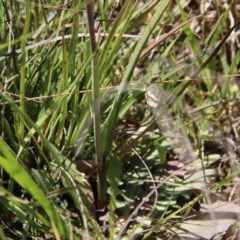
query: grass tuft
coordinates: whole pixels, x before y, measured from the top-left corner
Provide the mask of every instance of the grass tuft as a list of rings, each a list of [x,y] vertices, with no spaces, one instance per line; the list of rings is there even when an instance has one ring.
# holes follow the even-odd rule
[[[156,1],[56,1],[16,1],[10,2],[2,0],[0,4],[0,63],[1,67],[0,84],[0,238],[5,239],[184,239],[193,234],[209,239],[219,235],[214,229],[219,229],[218,211],[225,211],[224,205],[231,204],[231,211],[238,214],[239,186],[239,135],[239,50],[239,19],[236,2],[218,4],[211,0],[205,5],[200,1]],[[225,219],[226,230],[222,235],[225,240],[237,234],[237,221],[231,226],[229,219]],[[201,226],[207,225],[203,216],[208,215],[216,225],[209,236]]]

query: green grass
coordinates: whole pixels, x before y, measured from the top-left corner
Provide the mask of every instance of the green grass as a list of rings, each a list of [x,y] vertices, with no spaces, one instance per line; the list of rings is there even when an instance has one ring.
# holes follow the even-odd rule
[[[117,239],[165,239],[172,236],[180,221],[197,201],[208,202],[210,193],[221,193],[223,187],[228,187],[234,179],[238,170],[236,165],[226,176],[219,176],[216,166],[224,162],[223,155],[231,156],[237,162],[238,127],[235,123],[239,114],[237,74],[239,62],[239,52],[234,49],[237,37],[231,35],[238,24],[230,27],[227,23],[231,8],[221,9],[214,5],[218,20],[208,23],[208,15],[202,15],[196,8],[189,12],[188,4],[184,0],[176,3],[167,0],[138,2],[130,0],[118,5],[117,1],[97,1],[93,4],[75,0],[66,4],[57,0],[45,3],[38,1],[10,2],[2,0],[0,11],[1,55],[0,102],[1,112],[0,167],[0,239],[7,239]],[[223,152],[213,149],[212,144],[219,146],[231,139],[233,148],[225,147]],[[178,200],[183,196],[192,200],[186,205],[178,206]],[[194,21],[202,22],[201,29],[198,33],[191,27]],[[173,159],[176,169],[182,172],[182,178],[168,164]],[[83,162],[91,165],[88,171],[83,169]],[[180,56],[187,50],[191,53],[186,56]],[[188,197],[194,192],[195,199]]]

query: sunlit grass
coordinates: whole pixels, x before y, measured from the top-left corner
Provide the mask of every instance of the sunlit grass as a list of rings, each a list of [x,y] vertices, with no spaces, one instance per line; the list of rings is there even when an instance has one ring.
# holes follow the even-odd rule
[[[1,24],[0,63],[1,67],[0,90],[1,125],[0,186],[0,220],[6,224],[0,224],[0,238],[31,237],[62,239],[130,239],[138,236],[144,239],[158,235],[164,238],[171,232],[170,222],[176,228],[178,221],[193,204],[204,198],[208,201],[208,193],[216,192],[235,178],[235,170],[225,179],[208,186],[207,181],[215,177],[216,171],[214,164],[222,158],[223,152],[214,160],[214,151],[209,153],[206,145],[207,140],[224,142],[231,135],[236,143],[238,127],[234,124],[239,112],[238,84],[235,80],[238,76],[239,52],[233,51],[229,61],[229,50],[238,35],[233,32],[236,26],[226,26],[229,10],[219,13],[219,18],[211,27],[212,31],[206,32],[204,26],[198,34],[192,26],[193,21],[207,21],[208,16],[201,13],[190,13],[186,7],[186,2],[173,3],[167,0],[138,2],[130,0],[122,4],[112,1],[94,3],[91,7],[84,2],[75,0],[71,2],[53,1],[47,4],[37,1],[16,1],[12,4],[1,0]],[[187,196],[194,191],[198,195],[186,205],[177,207],[178,196]],[[169,160],[174,160],[173,164],[177,169],[167,166]]]

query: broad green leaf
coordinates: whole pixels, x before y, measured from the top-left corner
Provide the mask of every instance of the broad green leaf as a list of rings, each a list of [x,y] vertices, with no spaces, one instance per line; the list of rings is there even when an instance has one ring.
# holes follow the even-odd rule
[[[110,202],[110,208],[113,212],[116,207],[117,203],[116,196],[120,194],[121,192],[120,188],[119,190],[120,181],[121,183],[122,172],[122,168],[120,159],[116,156],[112,156],[110,161],[108,163],[107,172],[107,176],[109,184],[109,188],[108,191],[111,197]]]
[[[20,185],[28,192],[31,194],[34,199],[36,199],[40,206],[45,210],[52,222],[53,223],[59,226],[63,225],[62,224],[61,221],[62,221],[59,215],[56,211],[52,204],[35,182],[24,167],[19,162],[3,140],[4,139],[0,139],[0,146],[3,156],[0,157],[0,164],[9,175]],[[59,228],[62,232],[59,234],[63,234],[63,229]]]

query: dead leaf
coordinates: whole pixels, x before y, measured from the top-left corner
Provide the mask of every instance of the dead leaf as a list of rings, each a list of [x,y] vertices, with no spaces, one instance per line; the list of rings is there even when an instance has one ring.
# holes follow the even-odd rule
[[[234,224],[240,215],[240,206],[234,203],[230,202],[217,201],[213,204],[209,205],[203,205],[204,208],[192,218],[185,221],[179,226],[181,230],[177,231],[177,236],[178,236],[184,239],[194,240],[195,239],[211,239],[212,237],[225,232],[229,229],[230,226]]]

